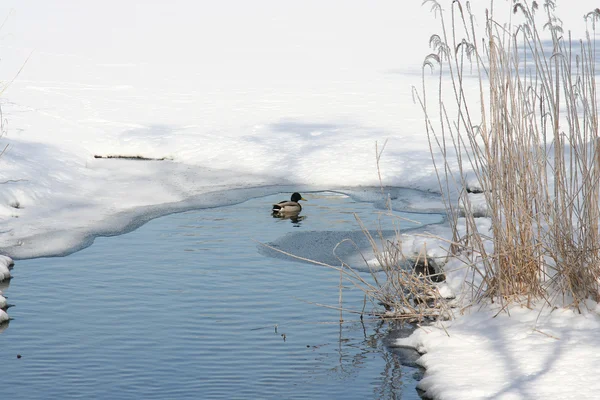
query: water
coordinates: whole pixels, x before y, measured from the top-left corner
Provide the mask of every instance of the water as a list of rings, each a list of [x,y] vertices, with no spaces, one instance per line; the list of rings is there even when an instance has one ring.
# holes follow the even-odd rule
[[[151,221],[132,233],[110,238],[97,238],[92,246],[67,257],[18,261],[13,271],[14,278],[4,292],[12,306],[8,312],[13,319],[0,338],[1,398],[38,399],[58,398],[107,399],[191,399],[207,398],[242,399],[419,398],[414,386],[421,370],[411,364],[415,356],[391,352],[383,341],[388,334],[409,334],[409,327],[398,327],[348,314],[343,316],[345,323],[339,324],[340,312],[312,304],[337,305],[339,274],[330,268],[262,255],[258,242],[270,242],[285,237],[292,241],[296,232],[313,232],[316,244],[325,232],[357,230],[352,211],[371,222],[377,220],[372,203],[356,202],[346,196],[333,193],[304,194],[309,199],[302,214],[307,218],[298,222],[271,218],[268,206],[283,195],[252,199],[239,205],[174,214]],[[358,308],[364,300],[359,290],[344,290],[345,305]],[[439,215],[421,215],[427,222],[440,222]]]

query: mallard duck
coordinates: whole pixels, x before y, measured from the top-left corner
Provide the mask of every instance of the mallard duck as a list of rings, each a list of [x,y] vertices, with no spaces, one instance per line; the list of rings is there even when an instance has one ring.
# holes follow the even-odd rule
[[[273,205],[273,210],[272,208],[273,213],[298,213],[302,210],[302,206],[297,202],[301,200],[306,201],[299,193],[296,192],[291,195],[291,199],[288,201],[282,201]]]

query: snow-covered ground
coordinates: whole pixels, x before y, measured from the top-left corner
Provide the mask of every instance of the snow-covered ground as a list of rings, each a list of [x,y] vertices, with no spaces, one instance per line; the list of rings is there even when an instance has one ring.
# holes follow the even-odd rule
[[[590,310],[582,314],[563,309],[532,310],[516,307],[510,308],[510,316],[496,308],[491,307],[481,310],[474,310],[446,325],[447,334],[443,329],[429,328],[418,329],[409,339],[399,340],[399,344],[414,347],[426,353],[418,361],[428,370],[419,386],[435,399],[596,399],[600,390],[600,383],[596,376],[598,372],[600,340],[597,333],[600,328],[599,308],[597,304],[589,304]]]
[[[352,0],[291,2],[278,0],[236,1],[146,0],[79,2],[68,0],[7,0],[0,3],[0,19],[7,18],[0,32],[0,75],[6,87],[0,98],[6,132],[0,143],[9,147],[0,159],[0,252],[15,258],[63,254],[89,244],[94,235],[120,233],[156,216],[180,209],[224,205],[280,190],[272,185],[288,185],[287,189],[329,189],[379,184],[375,159],[375,142],[389,141],[381,161],[383,184],[436,191],[437,185],[419,107],[413,103],[411,87],[420,85],[421,63],[428,51],[429,35],[439,33],[438,22],[420,0],[364,2]],[[600,321],[595,308],[581,316],[568,311],[512,310],[511,317],[486,309],[459,318],[444,331],[433,328],[422,329],[409,340],[427,353],[422,359],[428,370],[422,386],[441,399],[514,398],[592,398],[598,391],[593,380],[600,371],[594,351],[600,344],[592,333]],[[558,13],[568,27],[582,26],[582,15],[596,6],[587,0],[567,3]],[[123,155],[165,159],[161,161],[98,159],[93,156]]]
[[[8,131],[3,142],[11,147],[0,159],[0,214],[4,219],[0,239],[4,252],[18,258],[54,254],[72,250],[86,234],[109,230],[139,215],[142,207],[183,202],[215,190],[289,183],[322,188],[378,184],[375,160],[375,142],[389,141],[382,160],[382,174],[386,185],[437,188],[425,143],[421,113],[412,100],[411,85],[419,83],[419,63],[426,52],[431,18],[418,2],[407,4],[389,1],[367,6],[360,2],[302,2],[260,1],[256,2],[132,1],[75,2],[65,1],[5,1],[0,6],[0,17],[8,15],[0,42],[2,77],[8,82],[24,67],[0,98]],[[95,159],[93,155],[129,155],[168,159],[162,162],[138,162]],[[243,195],[225,194],[221,203],[243,200]],[[414,24],[415,18],[428,24]]]

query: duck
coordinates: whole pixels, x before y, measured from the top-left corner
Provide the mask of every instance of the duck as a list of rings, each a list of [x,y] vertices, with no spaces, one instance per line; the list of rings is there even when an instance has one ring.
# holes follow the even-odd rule
[[[291,196],[290,200],[288,201],[285,200],[275,204],[273,204],[273,210],[272,208],[273,213],[277,214],[286,213],[299,213],[302,209],[301,205],[297,202],[301,201],[308,201],[302,197],[298,192],[294,192]]]

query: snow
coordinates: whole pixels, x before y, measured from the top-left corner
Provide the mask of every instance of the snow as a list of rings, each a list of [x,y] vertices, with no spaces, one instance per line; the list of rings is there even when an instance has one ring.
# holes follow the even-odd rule
[[[439,32],[438,21],[420,1],[385,0],[369,4],[356,0],[284,2],[279,0],[200,2],[188,0],[75,2],[68,0],[7,0],[0,3],[0,18],[8,17],[0,33],[0,75],[6,84],[0,100],[6,132],[0,143],[9,147],[0,158],[0,252],[15,259],[67,254],[91,244],[95,235],[120,235],[158,216],[187,209],[227,205],[282,191],[337,189],[356,196],[374,197],[375,191],[362,191],[361,186],[379,186],[374,145],[388,142],[380,162],[382,179],[394,207],[414,211],[440,210],[440,201],[430,194],[438,190],[420,108],[413,101],[411,87],[420,85],[421,63],[427,53],[430,34]],[[470,309],[446,326],[422,328],[404,343],[420,347],[427,372],[421,386],[439,399],[591,398],[598,392],[597,331],[598,309],[593,305],[581,315],[565,310],[511,309],[511,318],[493,308]],[[408,236],[403,246],[416,253],[426,244],[429,257],[442,257],[447,244],[436,237],[448,237],[448,227],[438,226],[427,236]],[[596,5],[587,0],[558,7],[566,27],[581,27],[581,17]],[[450,262],[447,285],[440,289],[449,296],[464,292],[465,269]],[[93,156],[121,155],[165,159],[161,161],[98,159]],[[0,260],[0,280],[9,277],[8,258]],[[392,187],[421,189],[410,196]],[[489,226],[489,220],[481,218],[481,227]]]
[[[75,4],[67,0],[50,3],[30,0],[2,2],[0,16],[9,15],[0,43],[2,73],[11,80],[22,69],[0,98],[7,131],[3,141],[10,148],[0,159],[0,212],[4,228],[0,233],[4,253],[17,258],[64,254],[77,249],[92,236],[118,230],[150,209],[155,215],[171,207],[184,208],[186,202],[202,208],[206,193],[242,188],[287,184],[312,189],[379,185],[374,146],[389,140],[381,161],[383,182],[388,185],[436,190],[437,184],[425,145],[421,113],[413,101],[410,89],[418,80],[418,64],[427,45],[428,27],[420,27],[420,40],[401,41],[409,33],[405,27],[417,16],[430,17],[417,2],[408,4],[386,1],[375,7],[364,7],[361,2],[303,2],[288,5],[275,0],[254,2],[226,1],[216,5],[203,2],[179,1],[173,4],[140,1]],[[93,155],[121,155],[168,159],[161,162],[141,162],[95,159]],[[223,193],[220,205],[243,201],[246,193]]]
[[[2,281],[10,278],[11,276],[9,268],[13,265],[13,262],[11,258],[7,256],[1,255],[0,256],[0,281]],[[2,294],[0,291],[0,295]],[[1,304],[1,300],[0,303]]]
[[[596,378],[600,356],[597,351],[600,341],[597,333],[600,326],[599,307],[593,303],[590,310],[580,314],[564,309],[531,310],[515,306],[510,309],[510,316],[495,306],[469,313],[445,324],[449,337],[442,328],[421,328],[408,339],[398,339],[398,345],[410,346],[427,352],[417,361],[428,370],[419,386],[435,399],[565,399],[569,398],[590,399],[596,398],[600,388],[600,383]]]

